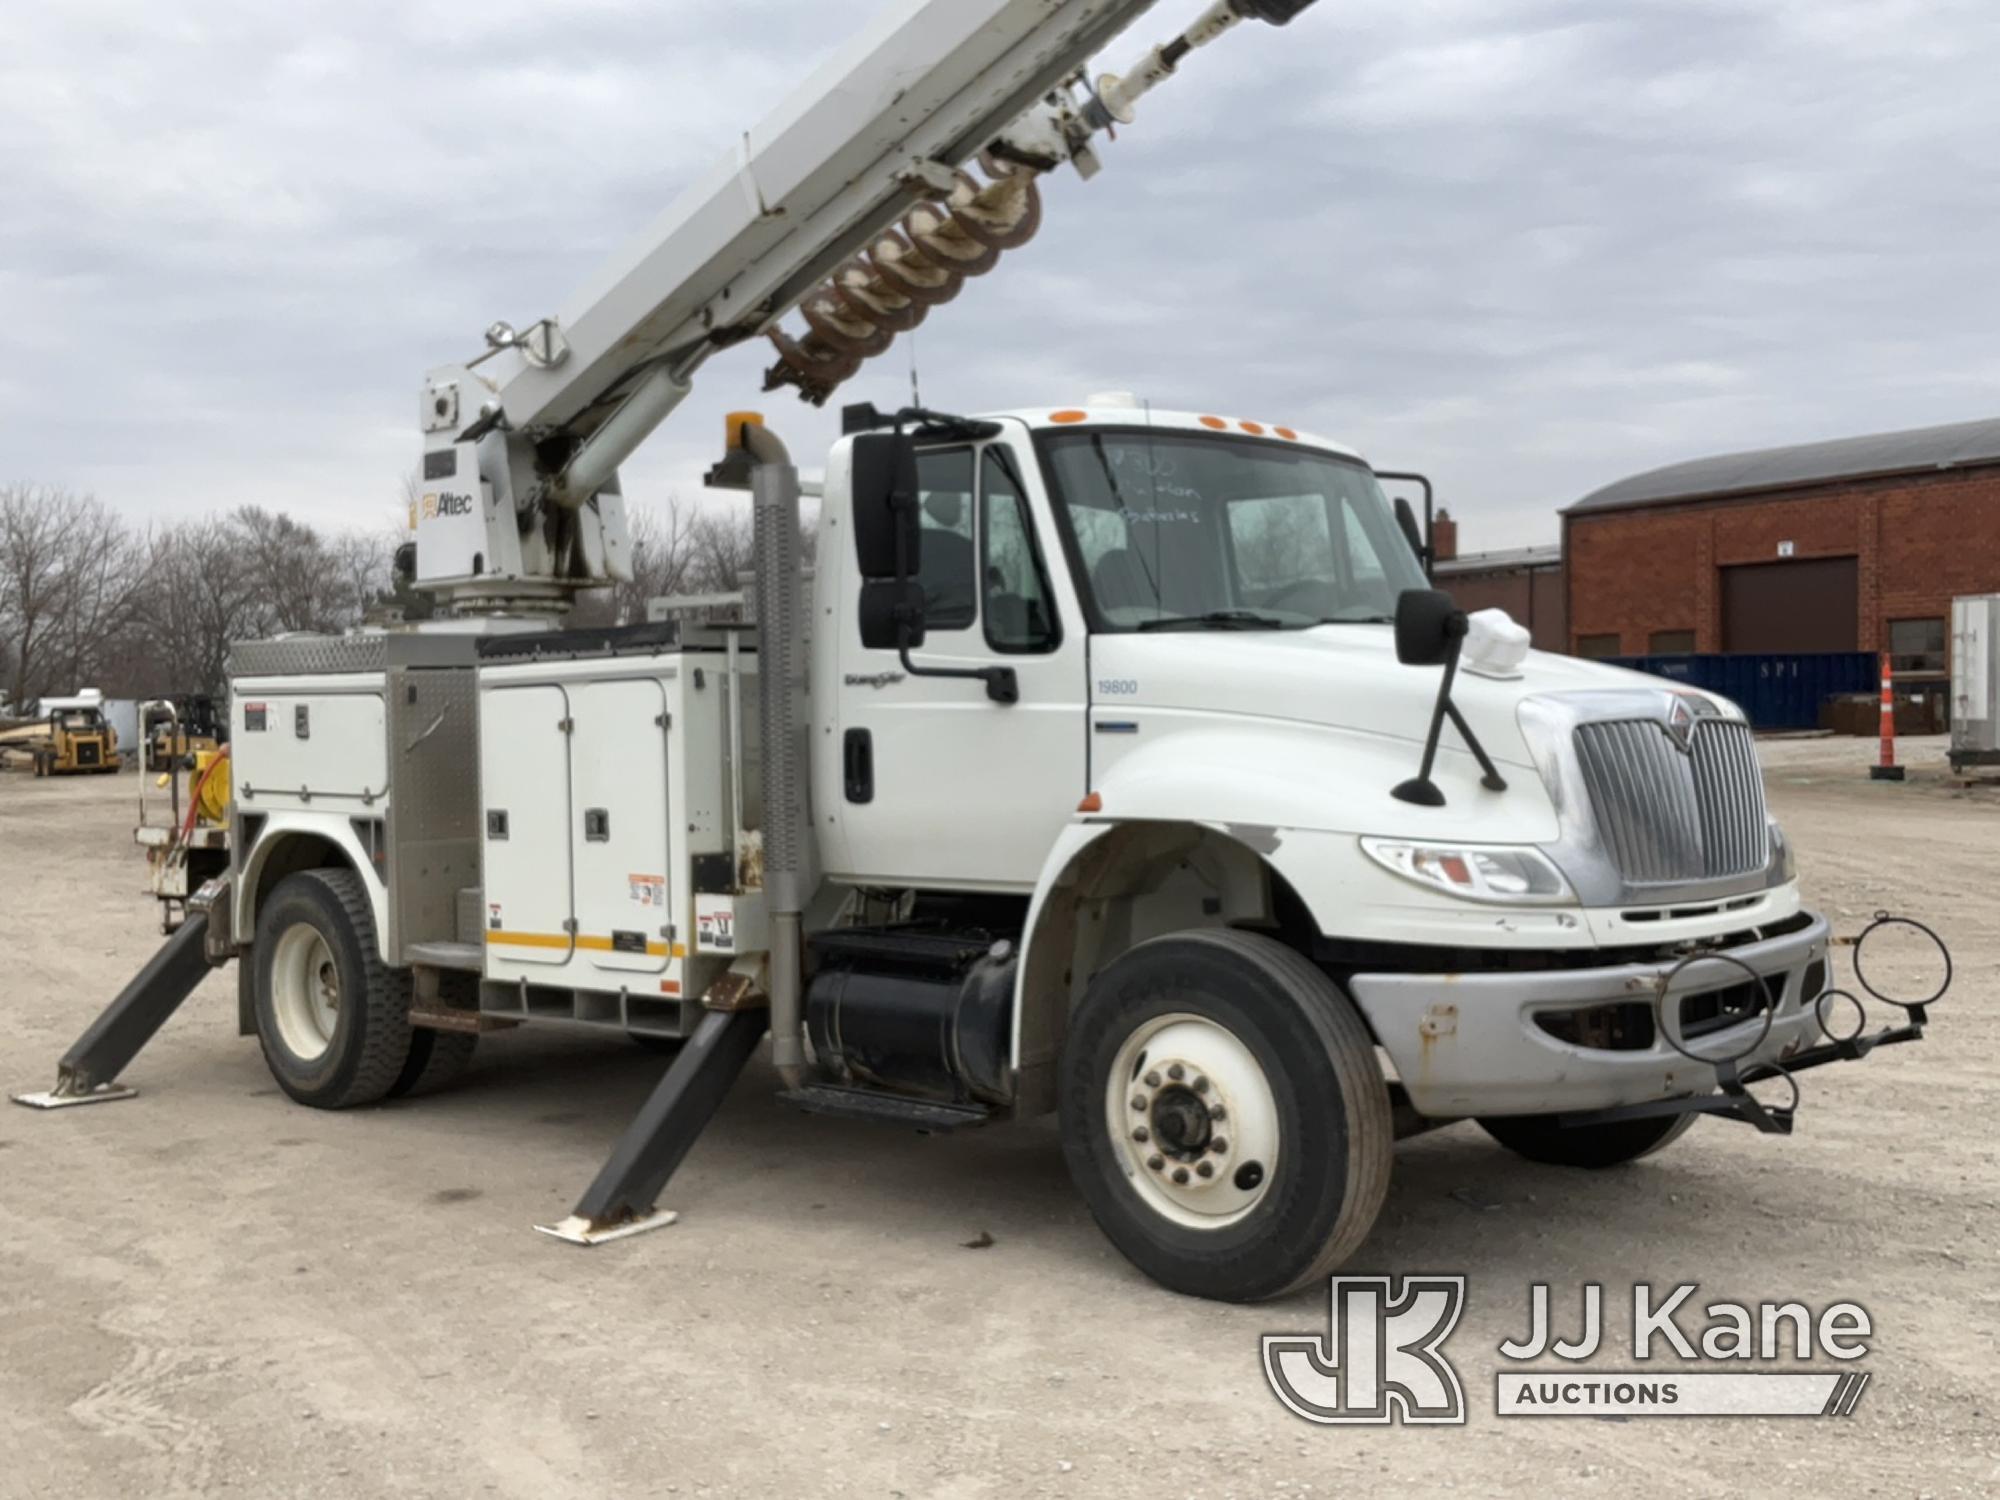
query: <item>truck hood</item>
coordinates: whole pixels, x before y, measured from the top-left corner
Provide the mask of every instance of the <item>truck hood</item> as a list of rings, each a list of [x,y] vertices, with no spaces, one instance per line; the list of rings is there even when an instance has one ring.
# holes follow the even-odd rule
[[[1402,665],[1396,658],[1391,625],[1342,624],[1287,631],[1199,630],[1097,636],[1091,641],[1092,715],[1100,720],[1127,709],[1251,717],[1324,727],[1422,745],[1443,669]],[[1553,692],[1663,685],[1658,678],[1556,654],[1530,651],[1519,676],[1499,680],[1460,670],[1455,682],[1453,699],[1495,760],[1532,771],[1534,764],[1516,718],[1523,698]],[[1447,727],[1445,744],[1457,745],[1457,734]]]

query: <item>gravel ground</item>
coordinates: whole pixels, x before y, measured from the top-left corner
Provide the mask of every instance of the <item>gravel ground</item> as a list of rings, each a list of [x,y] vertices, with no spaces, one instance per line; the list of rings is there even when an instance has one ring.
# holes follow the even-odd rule
[[[2000,1478],[1994,1409],[2000,1268],[1993,989],[2000,944],[1990,881],[2000,846],[2000,792],[1951,787],[1938,740],[1905,744],[1911,783],[1869,783],[1867,741],[1771,742],[1772,800],[1799,847],[1809,896],[1851,934],[1881,905],[1925,917],[1951,941],[1961,977],[1928,1042],[1810,1075],[1794,1139],[1709,1121],[1655,1159],[1590,1176],[1524,1163],[1464,1124],[1403,1144],[1387,1210],[1353,1270],[1464,1272],[1469,1306],[1447,1349],[1464,1375],[1472,1416],[1465,1428],[1318,1429],[1282,1411],[1260,1375],[1259,1334],[1326,1330],[1324,1289],[1255,1309],[1206,1305],[1159,1292],[1107,1248],[1071,1189],[1048,1123],[933,1140],[774,1108],[768,1069],[754,1065],[668,1192],[677,1227],[590,1253],[534,1236],[527,1226],[564,1213],[658,1074],[661,1060],[632,1047],[527,1030],[489,1037],[463,1084],[432,1099],[340,1115],[301,1110],[277,1093],[252,1042],[234,1037],[233,976],[213,976],[130,1071],[138,1101],[53,1114],[0,1109],[0,1494],[403,1496],[1297,1496],[1373,1491],[1494,1495],[1993,1494]],[[1702,1283],[1701,1299],[1860,1301],[1875,1320],[1867,1396],[1848,1420],[1503,1420],[1492,1415],[1498,1342],[1525,1331],[1528,1285],[1548,1281],[1566,1318],[1585,1280],[1606,1285],[1609,1342],[1623,1343],[1633,1281]],[[135,778],[46,782],[0,775],[0,1087],[46,1087],[56,1058],[158,941],[130,829]]]

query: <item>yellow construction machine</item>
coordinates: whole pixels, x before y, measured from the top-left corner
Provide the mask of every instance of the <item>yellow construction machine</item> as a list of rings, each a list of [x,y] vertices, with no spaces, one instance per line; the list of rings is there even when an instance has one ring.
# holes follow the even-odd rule
[[[29,753],[36,776],[116,772],[122,764],[116,732],[96,705],[52,706],[40,735],[21,736],[12,747]]]

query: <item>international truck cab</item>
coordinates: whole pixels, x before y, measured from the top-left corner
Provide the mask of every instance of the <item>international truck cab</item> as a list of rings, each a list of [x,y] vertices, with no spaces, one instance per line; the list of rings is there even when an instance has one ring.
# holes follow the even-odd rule
[[[570,1215],[545,1231],[587,1245],[672,1222],[664,1186],[764,1038],[780,1102],[939,1134],[1055,1113],[1076,1186],[1117,1248],[1169,1288],[1231,1300],[1271,1297],[1329,1272],[1360,1246],[1386,1197],[1395,1138],[1466,1117],[1530,1159],[1601,1168],[1657,1151],[1704,1114],[1789,1133],[1793,1112],[1749,1087],[1923,1034],[1924,1015],[1869,1037],[1828,1032],[1828,923],[1802,909],[1789,846],[1767,813],[1750,728],[1731,703],[1609,667],[1534,652],[1505,617],[1466,616],[1426,585],[1417,522],[1356,451],[1256,413],[1163,411],[1125,394],[975,416],[851,407],[824,470],[813,576],[802,567],[800,474],[773,423],[732,415],[711,482],[748,496],[756,537],[753,621],[564,629],[570,600],[631,573],[618,464],[677,407],[710,352],[766,335],[778,354],[765,383],[817,402],[1034,232],[1049,172],[1099,170],[1096,141],[1198,49],[1245,21],[1286,25],[1306,0],[1220,0],[1125,74],[1087,75],[1088,56],[1147,8],[1143,0],[899,0],[591,282],[563,315],[489,329],[484,353],[430,372],[419,398],[425,490],[412,510],[412,578],[444,608],[434,622],[344,636],[239,643],[230,654],[229,870],[187,900],[188,920],[65,1058],[48,1106],[124,1096],[114,1078],[211,964],[239,964],[239,1021],[293,1099],[339,1109],[442,1086],[493,1028],[567,1025],[671,1049],[659,1083]]]

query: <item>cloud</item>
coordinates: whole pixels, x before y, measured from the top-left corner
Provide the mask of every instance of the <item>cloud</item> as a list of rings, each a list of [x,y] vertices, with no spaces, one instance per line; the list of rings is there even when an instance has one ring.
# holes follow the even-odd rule
[[[835,398],[900,403],[914,358],[927,402],[964,409],[1071,402],[1100,389],[1291,423],[1351,442],[1387,466],[1428,469],[1474,548],[1552,539],[1555,508],[1622,474],[1701,453],[1991,414],[1999,299],[1988,264],[1997,226],[1983,158],[2000,125],[2000,13],[1985,3],[1847,0],[1743,6],[1718,0],[1329,0],[1280,33],[1249,25],[1192,57],[1107,150],[1101,177],[1047,182],[1044,230]],[[322,522],[379,525],[416,450],[415,397],[426,368],[474,353],[487,323],[548,313],[854,28],[860,10],[791,0],[661,5],[629,0],[495,0],[472,11],[439,3],[67,0],[0,18],[1,475],[70,483],[145,518],[257,501]],[[837,419],[758,392],[765,350],[745,347],[712,360],[689,403],[626,470],[636,501],[696,491],[728,409],[762,402],[810,468]],[[1199,7],[1165,0],[1105,60],[1114,67]]]

